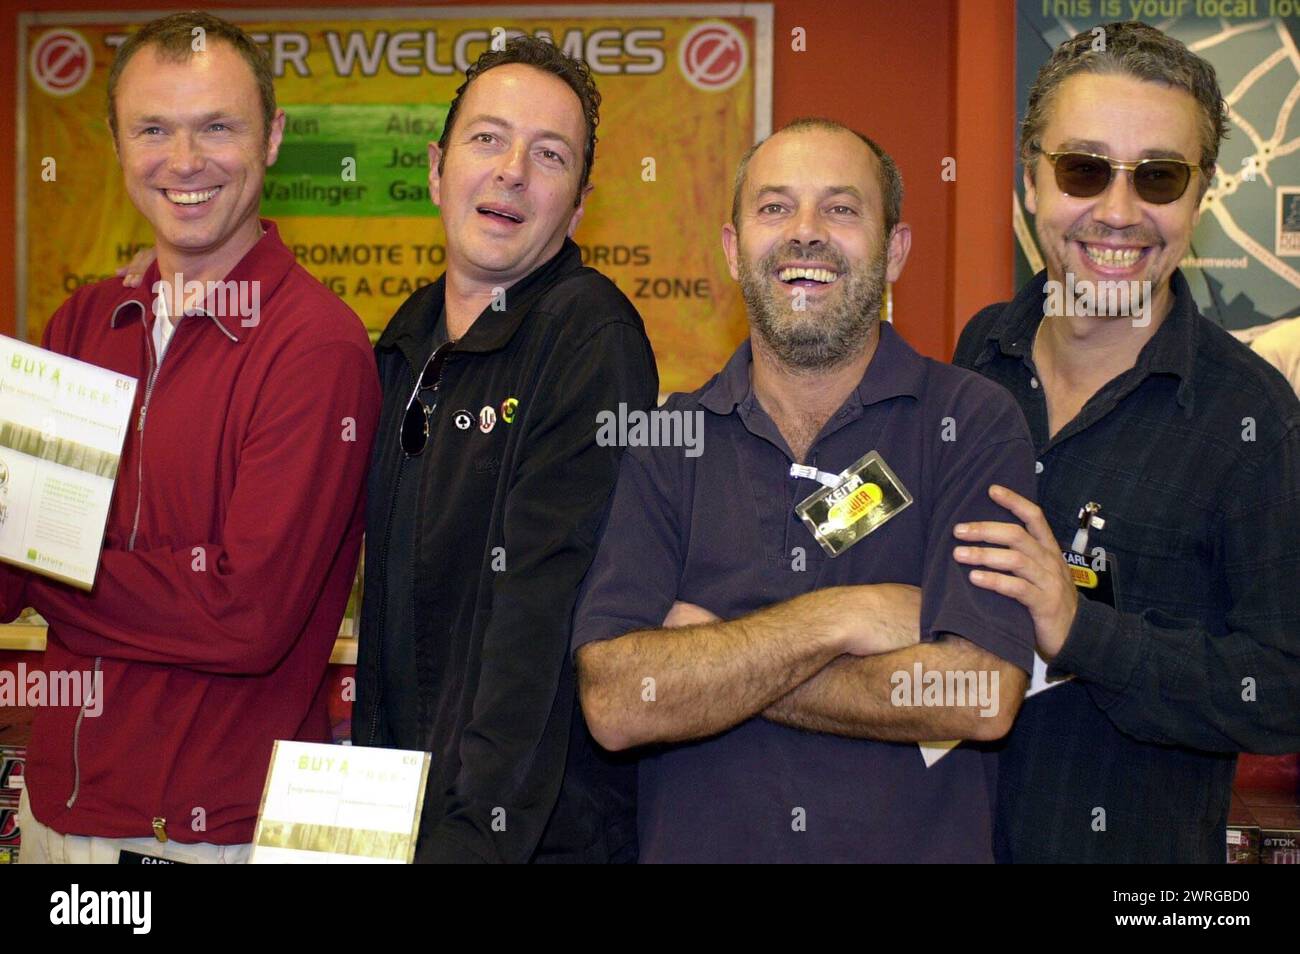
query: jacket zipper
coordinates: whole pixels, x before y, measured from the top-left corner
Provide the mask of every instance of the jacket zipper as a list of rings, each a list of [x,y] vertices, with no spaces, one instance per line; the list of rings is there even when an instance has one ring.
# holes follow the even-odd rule
[[[161,364],[154,364],[151,334],[147,334],[147,346],[150,354],[151,370],[137,423],[137,430],[139,437],[137,460],[138,467],[137,500],[131,533],[129,538],[127,551],[133,550],[137,535],[142,502],[144,428],[147,410],[155,384],[161,368]]]
[[[84,718],[87,701],[83,692],[83,702],[74,727],[73,761],[74,767],[74,786],[71,794],[66,803],[66,808],[71,809],[75,803],[79,792],[79,733]],[[94,673],[98,674],[101,670],[102,657],[96,656]],[[92,680],[92,687],[96,684],[97,680]]]
[[[155,359],[151,331],[145,326],[145,341],[150,363],[150,372],[137,424],[139,439],[137,457],[137,501],[132,529],[128,542],[127,551],[133,550],[137,534],[142,501],[143,463],[143,432],[146,412],[161,366]],[[74,728],[73,752],[74,784],[72,792],[66,803],[66,808],[71,809],[74,805],[79,793],[80,772],[79,759],[79,733],[85,713],[86,701],[84,697]],[[101,672],[102,655],[95,658],[95,673]],[[173,329],[173,335],[179,329]],[[156,316],[156,320],[163,320]]]
[[[381,599],[377,616],[377,629],[375,657],[376,687],[374,701],[371,710],[366,745],[373,746],[377,732],[377,724],[382,704],[383,687],[382,652],[384,625],[386,617],[386,599]],[[379,570],[379,577],[382,588],[386,591],[387,560],[391,534],[392,523],[396,507],[396,499],[402,476],[402,465],[400,461],[390,494],[390,505],[384,533]]]
[[[377,733],[377,725],[383,699],[382,639],[386,617],[386,599],[381,599],[378,610],[375,644],[375,663],[376,683],[374,699],[369,716],[369,729],[366,742],[367,746],[373,746]],[[390,506],[385,527],[378,572],[381,592],[386,592],[387,564],[393,518],[396,508],[397,493],[401,483],[403,458],[399,461],[389,494]],[[418,380],[418,371],[410,377],[411,388]]]

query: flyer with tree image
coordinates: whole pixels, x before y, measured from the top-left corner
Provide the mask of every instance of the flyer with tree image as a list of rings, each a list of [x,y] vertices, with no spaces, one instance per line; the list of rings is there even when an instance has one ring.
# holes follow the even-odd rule
[[[104,531],[137,383],[136,379],[0,335],[0,560],[88,590],[93,587]]]

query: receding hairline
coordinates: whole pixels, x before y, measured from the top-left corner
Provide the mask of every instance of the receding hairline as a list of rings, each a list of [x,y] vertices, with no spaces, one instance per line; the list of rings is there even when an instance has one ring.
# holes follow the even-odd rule
[[[766,146],[783,136],[822,133],[847,136],[870,156],[869,179],[876,184],[876,190],[882,209],[885,201],[880,185],[881,174],[884,170],[883,163],[872,148],[856,133],[850,129],[827,126],[811,126],[806,126],[780,129],[756,145],[743,161],[742,170],[742,194],[758,194],[765,189],[779,190],[784,186],[776,183],[765,183],[756,191],[751,190],[750,166]],[[834,194],[852,190],[865,200],[867,195],[855,186],[835,185],[824,190],[824,194]]]
[[[256,86],[257,76],[252,64],[248,63],[237,46],[225,37],[213,36],[206,40],[204,48],[198,51],[188,47],[180,50],[171,49],[154,39],[150,39],[133,52],[129,59],[122,65],[121,76],[125,74],[137,61],[141,55],[152,52],[156,60],[170,64],[183,64],[192,62],[196,57],[209,54],[219,48],[223,48],[245,65]]]
[[[259,84],[257,73],[244,57],[234,43],[221,36],[213,36],[203,50],[171,50],[159,43],[151,41],[146,43],[133,53],[129,60],[123,65],[119,78],[118,93],[123,78],[143,54],[153,53],[157,62],[171,64],[189,64],[198,56],[209,54],[218,46],[222,46],[246,68],[251,81],[254,96],[258,101],[258,117],[264,123]],[[214,110],[208,115],[215,116],[225,114],[226,110]],[[114,105],[115,109],[120,109],[120,97],[115,97]],[[269,126],[263,130],[264,135],[269,135],[270,130]]]

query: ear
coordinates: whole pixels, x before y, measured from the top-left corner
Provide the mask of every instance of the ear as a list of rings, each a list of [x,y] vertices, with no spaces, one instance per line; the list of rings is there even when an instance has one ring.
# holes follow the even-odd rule
[[[437,142],[431,141],[428,145],[429,172],[428,176],[429,192],[432,204],[436,206],[441,206],[440,190],[441,180],[439,169],[442,154]]]
[[[1031,214],[1036,214],[1037,210],[1037,204],[1036,189],[1034,177],[1034,169],[1030,163],[1026,163],[1023,172],[1023,182],[1025,193],[1025,198],[1024,202],[1026,210]],[[1037,163],[1037,156],[1031,161]]]
[[[893,283],[897,281],[903,270],[906,261],[909,255],[912,241],[910,225],[900,222],[894,229],[889,239],[886,275],[887,282]]]
[[[732,223],[728,222],[722,226],[722,243],[730,274],[733,280],[738,282],[740,278],[738,262],[739,258],[738,244],[739,240],[737,231]]]
[[[567,236],[572,239],[585,213],[585,203],[588,197],[594,189],[594,184],[588,183],[583,189],[579,198],[578,204],[571,216],[567,229]]]
[[[283,109],[278,109],[272,119],[267,142],[266,166],[270,167],[276,162],[283,135],[286,119],[286,115]]]

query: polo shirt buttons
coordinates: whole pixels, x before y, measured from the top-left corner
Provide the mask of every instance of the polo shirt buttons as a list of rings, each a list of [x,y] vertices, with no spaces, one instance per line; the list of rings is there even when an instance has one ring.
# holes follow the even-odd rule
[[[1031,377],[1030,382],[1031,388],[1035,389],[1039,388],[1039,382],[1037,377]]]
[[[1035,461],[1035,473],[1039,474],[1043,473],[1044,469],[1044,464],[1040,461]]]

